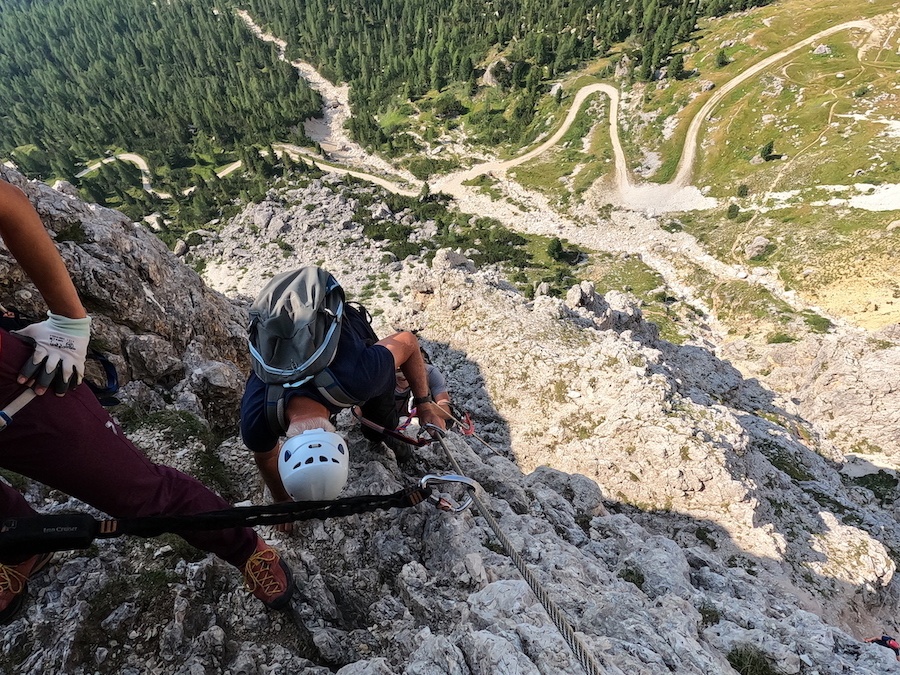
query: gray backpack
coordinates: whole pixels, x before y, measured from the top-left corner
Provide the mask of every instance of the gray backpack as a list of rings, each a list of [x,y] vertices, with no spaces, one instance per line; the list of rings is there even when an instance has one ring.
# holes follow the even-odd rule
[[[330,273],[316,266],[307,266],[274,276],[262,290],[250,308],[249,343],[253,372],[267,385],[266,412],[270,427],[280,433],[286,429],[283,406],[284,389],[312,383],[326,399],[341,407],[349,407],[358,403],[343,390],[327,368],[335,356],[345,312],[345,296],[342,288]]]

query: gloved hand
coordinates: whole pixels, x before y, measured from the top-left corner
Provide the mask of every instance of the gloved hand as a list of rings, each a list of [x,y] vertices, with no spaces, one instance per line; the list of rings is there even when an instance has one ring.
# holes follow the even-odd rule
[[[19,382],[28,384],[34,388],[36,393],[43,394],[52,384],[56,395],[62,395],[71,387],[78,385],[83,379],[86,354],[90,337],[90,317],[74,319],[48,312],[48,319],[13,332],[32,340],[36,346],[31,361],[25,363],[20,371]]]

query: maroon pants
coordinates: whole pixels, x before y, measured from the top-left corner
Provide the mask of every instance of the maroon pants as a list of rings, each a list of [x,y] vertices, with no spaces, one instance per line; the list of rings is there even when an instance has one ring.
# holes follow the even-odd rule
[[[230,508],[229,504],[197,480],[170,467],[154,464],[124,435],[87,386],[83,383],[60,398],[51,392],[32,400],[12,418],[12,423],[0,433],[0,467],[19,473],[79,499],[114,517],[192,514]],[[194,546],[213,553],[235,566],[241,566],[254,551],[258,535],[250,528],[232,528],[223,530],[182,533],[183,538]],[[14,399],[25,388],[16,383],[18,371],[32,350],[25,342],[0,329],[0,409]],[[0,481],[0,518],[37,515],[19,492]]]

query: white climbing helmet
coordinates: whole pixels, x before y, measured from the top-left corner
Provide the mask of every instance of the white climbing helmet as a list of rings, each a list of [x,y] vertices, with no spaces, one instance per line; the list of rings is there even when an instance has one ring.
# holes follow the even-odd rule
[[[294,501],[320,501],[336,499],[347,483],[348,478],[349,454],[346,442],[339,434],[319,428],[308,430],[285,441],[280,450],[278,464],[279,471],[283,485]]]

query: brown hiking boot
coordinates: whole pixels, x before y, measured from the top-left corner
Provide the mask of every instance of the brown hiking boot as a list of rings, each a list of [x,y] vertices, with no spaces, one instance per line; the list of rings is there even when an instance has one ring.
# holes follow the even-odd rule
[[[277,551],[262,539],[258,538],[255,551],[245,563],[240,568],[248,591],[258,598],[269,608],[279,610],[287,606],[293,594],[294,586],[291,570],[281,558]]]
[[[31,557],[21,563],[14,565],[0,564],[0,625],[6,624],[12,621],[23,607],[27,594],[27,582],[29,578],[43,568],[53,558],[53,553],[42,553]]]

